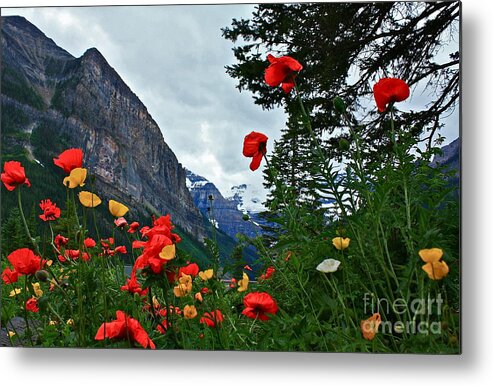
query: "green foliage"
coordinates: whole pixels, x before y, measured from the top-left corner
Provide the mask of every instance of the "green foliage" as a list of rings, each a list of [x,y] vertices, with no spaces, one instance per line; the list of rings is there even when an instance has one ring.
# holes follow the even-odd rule
[[[22,103],[24,103],[39,110],[44,109],[45,105],[41,96],[32,88],[24,77],[12,67],[3,63],[2,66],[2,76],[1,80],[2,88],[2,94],[10,97]]]

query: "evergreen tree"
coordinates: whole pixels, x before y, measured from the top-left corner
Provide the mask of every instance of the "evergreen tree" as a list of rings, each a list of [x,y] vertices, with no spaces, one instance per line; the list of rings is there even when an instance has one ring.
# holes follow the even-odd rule
[[[252,90],[256,103],[266,110],[283,104],[289,117],[298,115],[298,103],[292,94],[287,95],[279,88],[272,88],[264,83],[263,73],[268,64],[265,57],[268,52],[277,56],[290,55],[302,63],[304,67],[298,77],[298,85],[305,105],[311,116],[313,129],[320,138],[324,138],[327,157],[341,159],[344,153],[339,147],[340,139],[350,137],[332,103],[333,98],[339,95],[351,106],[360,111],[372,96],[372,85],[379,79],[385,77],[397,77],[403,79],[411,86],[432,93],[430,103],[420,109],[398,116],[402,123],[413,123],[412,135],[431,147],[442,122],[445,113],[451,112],[458,102],[459,92],[459,52],[449,52],[449,57],[438,61],[437,53],[449,42],[458,36],[460,2],[387,2],[383,3],[329,3],[259,4],[250,19],[233,20],[231,26],[223,29],[223,37],[237,43],[233,50],[238,63],[226,67],[228,74],[238,80],[238,90]],[[369,156],[376,158],[383,152],[389,152],[390,140],[382,123],[385,118],[373,108],[365,116],[365,124],[362,129],[372,146]]]

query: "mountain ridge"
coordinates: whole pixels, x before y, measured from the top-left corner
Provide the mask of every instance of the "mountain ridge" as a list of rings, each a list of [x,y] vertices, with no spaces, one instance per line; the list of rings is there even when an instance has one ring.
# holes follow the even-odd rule
[[[2,17],[2,111],[7,111],[6,118],[2,117],[2,146],[8,149],[33,147],[40,162],[48,164],[50,157],[54,157],[67,147],[80,147],[85,151],[84,164],[97,178],[96,182],[97,192],[104,198],[115,198],[124,202],[133,209],[143,213],[149,212],[170,213],[174,222],[198,240],[202,240],[205,235],[203,220],[186,187],[186,174],[176,156],[165,141],[161,130],[142,102],[96,48],[89,48],[81,57],[76,58],[55,43],[25,18],[14,16]],[[33,137],[42,137],[35,145],[31,141]]]

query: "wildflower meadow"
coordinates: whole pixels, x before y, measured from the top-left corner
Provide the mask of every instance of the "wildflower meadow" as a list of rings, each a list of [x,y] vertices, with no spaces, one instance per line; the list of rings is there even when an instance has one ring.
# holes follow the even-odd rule
[[[300,193],[285,185],[271,161],[272,145],[266,135],[249,128],[243,142],[234,145],[251,160],[250,169],[262,180],[261,167],[274,186],[268,213],[270,228],[257,237],[239,236],[243,242],[256,248],[260,268],[257,272],[247,265],[228,270],[219,257],[220,244],[213,238],[203,240],[211,258],[206,263],[180,248],[183,236],[173,226],[173,212],[150,215],[145,223],[138,220],[126,204],[115,199],[103,200],[98,194],[98,185],[85,166],[83,148],[68,148],[52,160],[60,171],[59,184],[66,192],[66,202],[53,202],[51,197],[37,197],[36,227],[29,226],[23,199],[32,187],[24,165],[15,160],[5,161],[1,176],[3,196],[15,196],[26,244],[2,256],[2,326],[7,327],[10,344],[26,347],[73,347],[96,348],[396,353],[452,353],[460,353],[460,205],[458,188],[449,182],[455,172],[431,162],[440,149],[432,146],[423,148],[411,134],[398,105],[410,96],[410,88],[404,79],[386,77],[373,84],[373,107],[381,114],[381,126],[390,146],[387,153],[370,157],[372,142],[358,121],[356,111],[339,96],[331,101],[341,123],[351,135],[338,143],[345,157],[340,163],[328,158],[319,137],[314,132],[299,86],[304,80],[302,58],[267,55],[263,81],[272,88],[281,88],[287,99],[298,101],[304,138],[316,161],[310,168],[310,177],[329,199],[326,205],[299,205]],[[114,219],[112,231],[102,234],[96,220],[96,212],[109,212]],[[25,328],[18,331],[10,321],[17,317],[25,321]]]

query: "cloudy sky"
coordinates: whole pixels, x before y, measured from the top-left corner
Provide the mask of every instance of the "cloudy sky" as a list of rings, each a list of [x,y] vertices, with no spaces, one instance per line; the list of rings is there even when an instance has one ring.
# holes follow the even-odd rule
[[[233,43],[222,38],[220,28],[229,25],[233,18],[250,17],[254,5],[245,4],[217,5],[90,7],[17,8],[2,9],[2,15],[23,15],[59,45],[78,58],[90,47],[96,47],[143,102],[162,130],[165,139],[185,167],[209,179],[225,194],[232,185],[248,183],[262,189],[262,171],[251,172],[248,167],[250,160],[241,156],[243,137],[253,130],[265,133],[269,138],[270,145],[278,138],[285,121],[283,110],[264,111],[253,103],[252,95],[248,92],[239,93],[235,87],[236,82],[225,73],[225,65],[236,63],[232,51]],[[458,137],[458,123],[450,124],[444,134],[450,140]],[[418,96],[402,104],[401,109],[413,108],[422,97]]]

